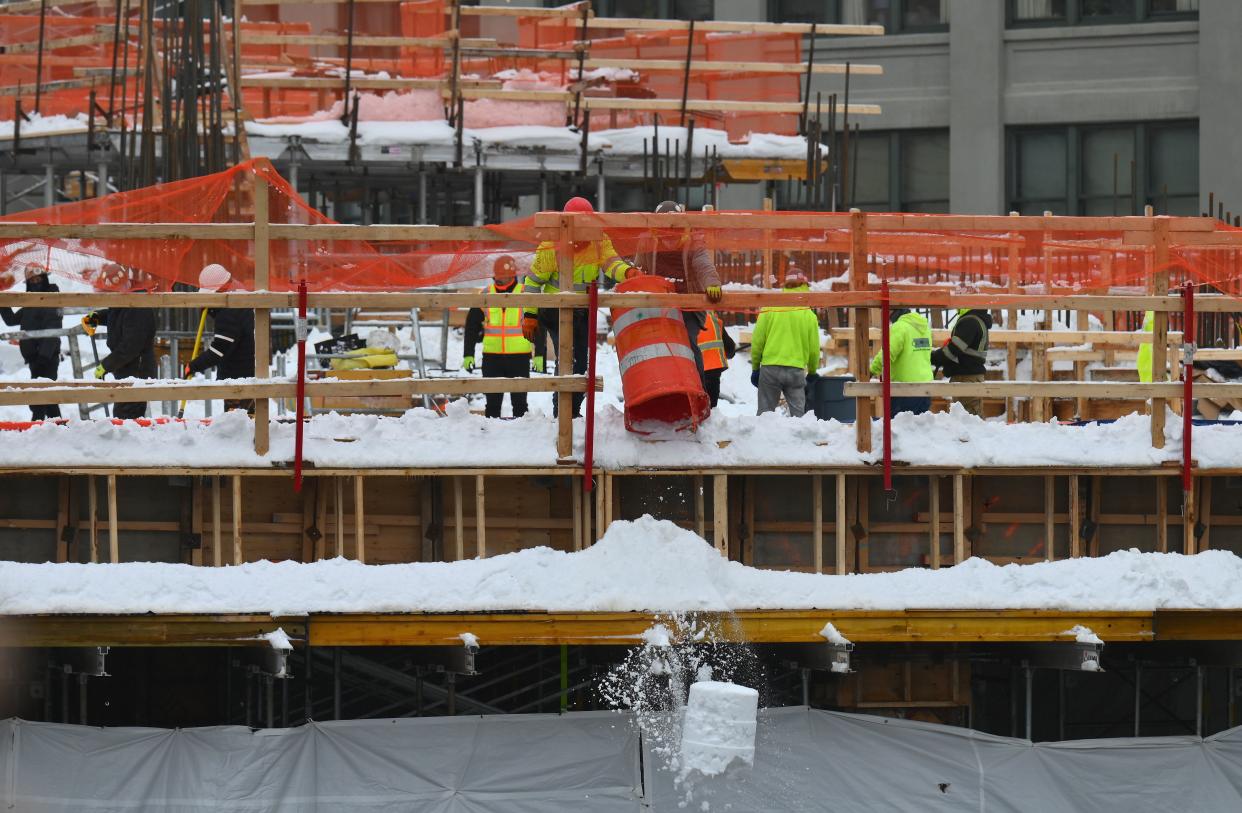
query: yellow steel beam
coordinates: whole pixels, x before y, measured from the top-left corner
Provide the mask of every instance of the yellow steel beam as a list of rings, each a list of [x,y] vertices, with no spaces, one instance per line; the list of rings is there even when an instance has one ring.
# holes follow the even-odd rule
[[[105,646],[211,646],[261,643],[258,636],[280,627],[297,641],[308,639],[312,646],[458,646],[462,632],[474,633],[485,645],[631,645],[662,616],[654,613],[510,613],[407,614],[320,614],[307,617],[275,618],[264,615],[53,615],[0,617],[0,647]],[[1242,640],[1242,610],[1164,610],[1153,612],[1082,612],[1015,609],[1011,610],[811,611],[741,611],[716,626],[721,640],[743,640],[756,643],[818,643],[823,625],[830,620],[844,636],[857,643],[1023,643],[1069,641],[1068,630],[1077,625],[1087,626],[1107,642]]]

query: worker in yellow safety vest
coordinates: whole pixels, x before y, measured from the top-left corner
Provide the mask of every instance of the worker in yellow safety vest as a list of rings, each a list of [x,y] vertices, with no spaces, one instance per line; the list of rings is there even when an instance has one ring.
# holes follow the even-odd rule
[[[619,283],[631,277],[642,273],[617,254],[609,237],[605,233],[600,239],[574,243],[572,290],[576,292],[586,291],[591,283]],[[525,280],[526,289],[552,293],[559,292],[559,272],[555,242],[545,241],[538,246],[535,258]],[[587,370],[589,351],[587,346],[588,326],[588,309],[574,309],[572,319],[573,345],[573,373],[584,374]],[[559,324],[556,310],[527,307],[523,323],[523,331],[526,339],[534,341],[541,325],[556,343],[559,339]],[[573,197],[565,204],[564,213],[594,214],[593,205],[583,197]],[[574,415],[578,414],[586,393],[576,392],[572,397]]]
[[[528,378],[531,372],[533,343],[523,335],[522,308],[506,307],[472,308],[468,313],[465,327],[463,369],[471,372],[475,366],[474,350],[481,339],[483,347],[482,364],[482,377]],[[496,259],[493,266],[493,282],[488,289],[488,293],[521,293],[525,287],[517,278],[517,265],[511,256],[505,255]],[[504,393],[485,393],[485,416],[495,418],[500,418]],[[522,417],[528,411],[528,401],[526,392],[509,392],[513,418]]]
[[[736,345],[725,329],[719,314],[708,310],[705,314],[705,324],[697,337],[697,342],[703,362],[705,388],[710,399],[711,406],[715,408],[719,400],[721,376],[728,365],[729,359],[733,358],[736,352]]]
[[[1136,364],[1137,371],[1140,382],[1149,383],[1153,381],[1153,346],[1150,341],[1139,345],[1137,353]],[[1154,312],[1149,310],[1145,312],[1143,321],[1140,330],[1150,335],[1154,334]],[[1167,371],[1165,375],[1160,379],[1164,381],[1167,377]]]

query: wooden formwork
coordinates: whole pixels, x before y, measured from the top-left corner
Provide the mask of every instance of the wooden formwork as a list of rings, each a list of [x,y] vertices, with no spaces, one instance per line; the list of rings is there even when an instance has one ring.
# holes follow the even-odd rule
[[[1022,563],[1106,554],[1119,549],[1192,553],[1210,548],[1242,551],[1242,478],[1231,472],[1197,472],[1192,495],[1199,511],[1187,520],[1177,469],[969,470],[903,468],[894,478],[894,491],[885,493],[878,472],[868,467],[817,470],[757,469],[596,471],[592,491],[583,488],[581,469],[311,470],[302,493],[293,492],[287,473],[276,469],[150,470],[91,469],[0,471],[0,556],[23,561],[177,561],[208,566],[262,560],[309,561],[340,556],[376,564],[486,557],[542,545],[571,552],[593,544],[615,519],[634,520],[648,513],[700,534],[731,559],[762,568],[829,573],[874,572],[913,567],[941,568],[975,555],[999,563]]]

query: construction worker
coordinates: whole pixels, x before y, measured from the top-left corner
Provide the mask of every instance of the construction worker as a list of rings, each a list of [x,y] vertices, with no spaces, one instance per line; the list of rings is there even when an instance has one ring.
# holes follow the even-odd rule
[[[1139,345],[1137,353],[1136,364],[1137,371],[1140,382],[1149,383],[1153,381],[1153,346],[1150,340]],[[1150,335],[1154,335],[1154,312],[1149,310],[1145,312],[1140,331]],[[1167,376],[1161,376],[1163,380]]]
[[[92,335],[99,325],[107,326],[107,345],[110,352],[95,368],[94,377],[101,380],[110,372],[116,379],[130,378],[151,379],[157,376],[157,368],[154,347],[156,332],[156,311],[152,308],[133,307],[129,308],[113,308],[92,312],[83,317],[82,323],[88,335]],[[137,419],[146,416],[146,402],[116,403],[113,417],[123,419]]]
[[[483,345],[482,374],[484,378],[529,378],[532,367],[532,342],[523,335],[521,307],[507,307],[471,308],[466,318],[464,351],[468,354],[463,358],[462,368],[471,372],[475,366],[474,349],[481,339]],[[488,293],[521,293],[526,286],[517,279],[517,265],[511,256],[505,255],[496,259],[493,265],[493,282],[488,289]],[[485,416],[493,418],[500,418],[504,393],[485,393]],[[528,411],[528,398],[526,392],[511,392],[509,395],[513,418],[522,417]]]
[[[187,364],[184,371],[184,378],[203,373],[215,366],[217,380],[251,378],[255,376],[255,320],[253,310],[240,308],[210,308],[207,312],[213,321],[213,334],[211,340],[200,353]],[[213,263],[203,268],[199,276],[198,286],[200,291],[208,293],[226,291],[232,287],[231,273],[221,265]],[[224,399],[224,410],[243,409],[253,416],[255,405],[254,399]]]
[[[703,293],[711,303],[720,303],[722,296],[721,282],[711,252],[700,234],[684,227],[679,234],[663,235],[652,232],[645,237],[635,255],[635,263],[642,268],[644,273],[669,279],[675,282],[679,293]],[[705,366],[696,339],[705,326],[705,312],[697,310],[681,310],[687,333],[687,340],[693,351],[703,384],[706,390]],[[655,208],[656,214],[679,214],[685,212],[685,207],[676,201],[666,200]]]
[[[590,283],[605,282],[619,283],[633,276],[641,273],[617,254],[608,236],[604,235],[598,240],[573,243],[573,291],[586,291]],[[538,246],[535,259],[524,281],[524,288],[549,293],[559,292],[559,273],[555,243],[545,241]],[[573,345],[573,360],[572,369],[575,374],[584,374],[587,369],[589,350],[587,346],[588,326],[588,309],[574,309],[572,319]],[[524,337],[529,341],[536,341],[541,323],[554,341],[559,341],[559,322],[556,310],[527,307],[522,325]],[[593,205],[583,197],[573,197],[565,205],[563,211],[567,213],[594,213]],[[578,415],[586,393],[572,393],[573,413]],[[558,359],[559,370],[564,371],[564,363]]]
[[[930,325],[922,315],[905,308],[896,308],[890,314],[889,350],[891,381],[896,382],[929,382],[933,380],[931,356],[932,345]],[[930,397],[892,397],[890,415],[906,412],[921,414],[930,411]],[[877,353],[870,365],[870,372],[875,376],[882,376],[883,364],[882,353]]]
[[[30,370],[31,378],[57,379],[60,358],[60,337],[24,338],[19,340],[19,350]],[[15,313],[10,307],[2,307],[0,315],[6,325],[17,326],[22,332],[62,328],[62,311],[58,308],[36,307],[24,307]],[[31,262],[24,269],[26,292],[58,292],[60,287],[50,282],[45,268]],[[60,407],[55,404],[30,406],[33,421],[61,418]]]
[[[950,338],[946,344],[931,353],[931,363],[934,368],[942,369],[952,383],[979,383],[985,381],[985,365],[989,339],[989,332],[993,322],[990,312],[985,309],[963,309],[959,310]],[[982,415],[982,397],[962,397],[957,399],[970,414]]]
[[[768,306],[761,310],[751,339],[752,384],[758,388],[758,414],[774,412],[783,393],[791,417],[801,417],[805,412],[806,378],[818,369],[820,354],[820,338],[818,318],[808,306]],[[805,274],[791,266],[786,275],[783,290],[792,293],[809,291],[809,285]]]
[[[736,354],[736,344],[724,328],[720,315],[708,310],[705,314],[705,324],[697,337],[697,345],[702,359],[704,387],[710,399],[711,407],[716,408],[719,398],[721,377],[729,362]]]

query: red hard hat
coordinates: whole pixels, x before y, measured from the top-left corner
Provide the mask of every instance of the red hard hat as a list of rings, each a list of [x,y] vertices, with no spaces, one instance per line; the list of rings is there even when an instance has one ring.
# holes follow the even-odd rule
[[[567,201],[562,210],[566,213],[594,213],[595,211],[590,201],[580,196],[575,196]]]

